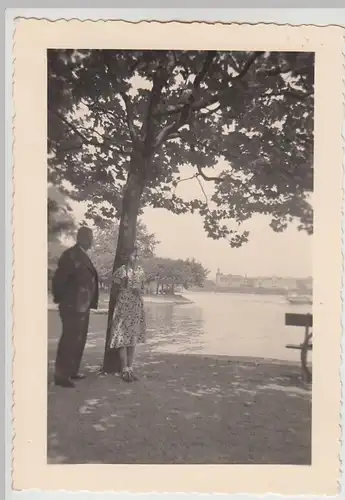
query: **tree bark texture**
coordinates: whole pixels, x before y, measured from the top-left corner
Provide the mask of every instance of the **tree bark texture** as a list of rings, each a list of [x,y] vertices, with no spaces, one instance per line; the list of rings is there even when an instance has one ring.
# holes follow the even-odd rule
[[[145,161],[138,155],[132,155],[129,172],[124,190],[117,245],[113,268],[113,272],[120,267],[128,264],[129,256],[133,252],[135,245],[137,220],[140,207],[140,201],[144,186],[144,178],[140,172],[144,164],[139,163]],[[110,296],[104,358],[102,371],[105,373],[118,373],[121,369],[119,350],[109,348],[110,340],[112,319],[118,296],[119,290],[119,285],[112,282],[110,289]]]

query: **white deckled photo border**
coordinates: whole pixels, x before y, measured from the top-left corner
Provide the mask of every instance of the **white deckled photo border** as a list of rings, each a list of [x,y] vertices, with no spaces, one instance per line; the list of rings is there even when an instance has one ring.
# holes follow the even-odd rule
[[[41,21],[19,21],[16,27],[14,47],[14,208],[13,212],[14,260],[14,383],[14,489],[72,490],[111,491],[111,475],[121,470],[119,491],[129,491],[127,474],[137,474],[135,492],[209,492],[265,494],[269,491],[278,494],[336,494],[339,477],[340,401],[340,333],[342,256],[341,252],[342,156],[341,126],[343,119],[343,98],[342,33],[340,28],[297,27],[270,25],[233,25],[231,35],[226,25],[208,25],[200,23],[184,25],[168,24],[152,23],[130,24],[118,21],[117,39],[128,48],[137,48],[135,38],[145,39],[146,48],[160,47],[163,32],[166,41],[174,28],[179,30],[179,47],[189,39],[198,40],[199,46],[211,39],[214,47],[225,49],[232,41],[231,48],[254,49],[253,42],[244,42],[246,30],[267,32],[254,44],[257,51],[266,37],[276,40],[274,32],[280,31],[280,48],[284,43],[282,32],[288,33],[285,43],[298,50],[297,46],[316,53],[315,159],[315,189],[316,205],[315,214],[314,257],[316,333],[331,329],[336,333],[327,346],[326,356],[324,340],[316,340],[314,349],[313,434],[316,439],[313,449],[313,465],[307,470],[292,466],[284,469],[280,466],[219,466],[53,466],[45,464],[43,435],[45,408],[44,400],[46,388],[46,344],[42,345],[46,327],[46,299],[39,290],[35,290],[37,303],[42,304],[42,316],[39,312],[35,325],[40,325],[40,331],[33,332],[33,324],[28,317],[30,302],[26,298],[33,271],[24,264],[29,258],[38,263],[45,261],[45,224],[46,182],[43,152],[46,148],[45,121],[45,109],[36,98],[28,99],[28,91],[39,84],[44,92],[44,49],[57,43],[64,47],[77,46],[82,47],[84,39],[87,48],[116,43],[110,32],[109,22],[92,23],[73,21],[48,22],[43,26]],[[35,248],[23,254],[24,242],[29,237],[24,222],[28,178],[19,175],[28,160],[32,166],[32,176],[36,183],[36,192],[40,193],[32,203],[39,216],[35,228],[30,228],[39,242],[40,252]],[[30,349],[27,338],[40,344],[40,357],[44,362],[29,374],[24,369],[26,352]],[[25,69],[28,52],[33,54],[31,62],[36,70],[29,75]],[[35,109],[34,135],[24,125],[28,116],[32,117]],[[324,76],[326,67],[333,68],[334,81],[326,83]],[[334,167],[334,176],[328,178],[322,165],[328,163]],[[41,389],[30,395],[30,409],[27,405],[28,384]],[[45,276],[46,268],[36,273],[37,288]],[[22,82],[26,73],[27,90],[17,82]],[[327,85],[330,97],[326,104],[324,98]],[[25,317],[26,339],[21,335]],[[191,37],[190,28],[198,30],[198,34]],[[212,474],[204,474],[207,467],[212,469]],[[37,413],[38,408],[43,408],[43,415]],[[321,446],[328,461],[322,457]],[[157,479],[157,467],[161,472]]]

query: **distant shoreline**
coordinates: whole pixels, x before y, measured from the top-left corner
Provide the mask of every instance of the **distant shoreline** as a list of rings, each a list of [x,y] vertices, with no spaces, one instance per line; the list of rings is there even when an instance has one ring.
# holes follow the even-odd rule
[[[143,297],[144,302],[155,303],[164,303],[185,304],[189,304],[194,303],[193,301],[179,294],[169,295],[153,295],[145,294]]]
[[[143,298],[144,302],[153,303],[163,303],[186,304],[190,304],[195,302],[187,298],[180,294],[168,294],[164,295],[148,294],[143,294]],[[105,292],[102,291],[100,295],[101,295],[101,297],[105,296],[106,297],[106,301],[108,301],[109,294]]]
[[[278,289],[269,289],[257,288],[259,289],[247,288],[249,289],[241,288],[225,287],[223,288],[212,288],[208,289],[202,288],[193,288],[188,290],[188,292],[199,293],[214,293],[218,294],[227,293],[239,294],[256,295],[271,295],[280,296],[286,298],[288,294],[286,290]],[[301,292],[302,296],[305,294]],[[309,292],[304,292],[307,293]]]
[[[174,304],[178,305],[191,304],[195,302],[179,294],[171,295],[153,295],[145,294],[143,297],[144,303],[163,304]],[[108,294],[101,291],[101,295],[99,307],[97,310],[92,310],[92,312],[97,313],[103,314],[108,312]],[[53,299],[49,293],[48,304],[48,310],[54,310],[59,309],[57,305],[53,303]]]

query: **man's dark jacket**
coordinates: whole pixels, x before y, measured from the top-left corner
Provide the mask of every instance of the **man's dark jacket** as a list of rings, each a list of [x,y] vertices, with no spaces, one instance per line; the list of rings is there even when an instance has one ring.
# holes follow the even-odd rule
[[[98,308],[99,294],[99,284],[98,275],[96,270],[87,254],[77,244],[65,251],[60,257],[57,269],[53,277],[52,286],[53,297],[55,303],[59,304],[60,310],[83,313],[89,310]]]

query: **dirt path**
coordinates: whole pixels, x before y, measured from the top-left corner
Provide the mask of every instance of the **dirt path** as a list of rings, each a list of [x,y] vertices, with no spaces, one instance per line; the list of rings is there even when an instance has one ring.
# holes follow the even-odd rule
[[[87,379],[79,382],[76,389],[61,389],[49,384],[48,407],[48,463],[212,463],[311,464],[311,392],[298,384],[298,366],[265,362],[255,363],[230,358],[199,355],[151,354],[145,351],[138,355],[138,369],[142,380],[128,385],[116,376],[99,377],[96,372],[102,355],[102,351],[97,342],[86,350],[85,359],[89,371]],[[50,377],[56,342],[52,341],[49,348],[50,366]]]

